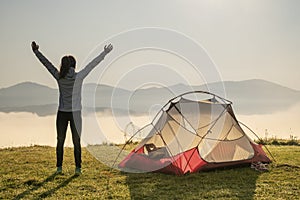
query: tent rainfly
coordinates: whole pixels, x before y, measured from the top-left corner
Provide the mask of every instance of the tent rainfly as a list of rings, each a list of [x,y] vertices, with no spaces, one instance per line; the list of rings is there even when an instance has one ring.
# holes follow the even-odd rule
[[[137,131],[134,135],[136,135],[140,132],[147,132],[148,135],[138,144],[136,148],[119,163],[118,167],[123,170],[135,170],[145,172],[158,172],[181,175],[188,173],[192,173],[214,168],[246,164],[250,164],[254,162],[270,163],[271,161],[263,150],[261,145],[257,144],[244,132],[234,114],[230,101],[208,92],[197,91],[182,94],[170,100],[158,113],[150,124]]]

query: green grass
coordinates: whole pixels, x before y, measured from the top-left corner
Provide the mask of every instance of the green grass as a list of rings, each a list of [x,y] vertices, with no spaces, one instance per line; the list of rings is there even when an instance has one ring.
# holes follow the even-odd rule
[[[254,170],[248,167],[210,171],[180,176],[168,175],[156,173],[134,174],[121,172],[116,170],[113,170],[97,161],[84,147],[83,152],[83,174],[79,177],[74,176],[74,169],[73,148],[65,148],[64,167],[64,174],[60,175],[54,175],[55,169],[55,148],[49,147],[34,146],[30,147],[6,149],[0,150],[0,199],[116,199],[299,199],[300,193],[300,146],[270,146],[268,147],[273,154],[277,162],[270,165],[270,171],[262,173]]]
[[[291,135],[290,138],[291,139],[282,139],[274,138],[260,139],[256,141],[257,143],[265,145],[279,145],[283,146],[286,145],[290,146],[292,145],[296,146],[300,146],[300,140],[297,140],[297,137]]]

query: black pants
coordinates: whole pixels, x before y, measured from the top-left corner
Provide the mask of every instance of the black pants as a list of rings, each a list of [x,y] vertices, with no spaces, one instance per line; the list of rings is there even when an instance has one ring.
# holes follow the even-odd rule
[[[82,125],[81,111],[71,112],[66,112],[58,111],[57,114],[56,124],[57,132],[57,145],[56,149],[57,163],[57,167],[61,167],[63,162],[64,146],[68,124],[70,121],[70,125],[72,134],[72,138],[74,146],[74,153],[75,163],[76,167],[80,167],[81,169],[81,147],[80,140]]]

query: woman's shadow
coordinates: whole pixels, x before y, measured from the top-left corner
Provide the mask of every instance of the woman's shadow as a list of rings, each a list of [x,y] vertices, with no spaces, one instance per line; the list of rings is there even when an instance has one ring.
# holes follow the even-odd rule
[[[33,192],[41,188],[47,183],[53,181],[54,181],[56,176],[61,176],[60,174],[54,173],[53,173],[41,182],[37,182],[33,180],[26,181],[25,184],[29,185],[33,186],[32,187],[17,195],[14,199],[16,200],[21,199],[29,195]],[[44,192],[36,196],[36,199],[39,199],[48,197],[55,193],[58,190],[66,186],[74,179],[78,177],[78,175],[73,175],[62,182],[55,187]]]

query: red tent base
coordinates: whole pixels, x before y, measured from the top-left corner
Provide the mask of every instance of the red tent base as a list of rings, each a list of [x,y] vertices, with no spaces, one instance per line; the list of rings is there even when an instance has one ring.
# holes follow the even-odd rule
[[[225,167],[234,166],[240,166],[245,164],[249,164],[253,162],[257,162],[270,163],[271,161],[267,156],[263,150],[261,145],[251,143],[254,150],[254,156],[250,159],[229,162],[209,163],[202,159],[199,154],[197,147],[191,149],[175,156],[166,158],[157,159],[149,158],[144,152],[143,147],[136,151],[133,150],[119,165],[119,168],[126,170],[126,168],[136,170],[143,172],[159,172],[169,174],[183,175],[184,174],[197,172],[207,170]]]

